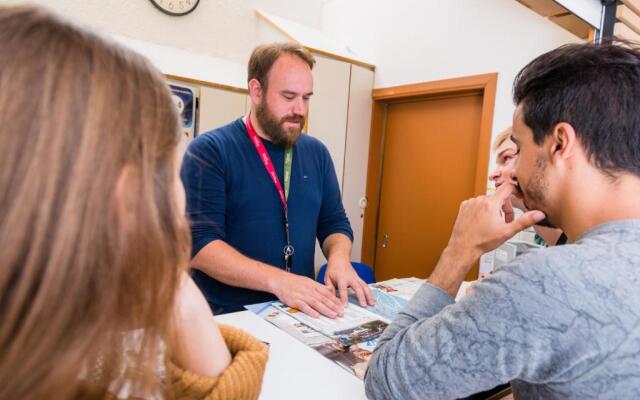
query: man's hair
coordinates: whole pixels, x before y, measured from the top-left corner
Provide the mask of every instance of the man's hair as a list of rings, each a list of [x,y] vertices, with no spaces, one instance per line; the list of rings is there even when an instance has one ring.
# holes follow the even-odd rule
[[[536,58],[521,70],[514,81],[513,94],[514,103],[523,105],[523,122],[532,129],[534,142],[539,145],[558,123],[565,122],[571,124],[592,164],[597,168],[610,175],[626,171],[640,177],[640,52],[634,44],[617,42],[602,44],[571,44],[562,46]]]
[[[260,45],[253,50],[248,65],[248,81],[255,79],[259,81],[262,87],[266,90],[267,86],[268,75],[273,65],[280,56],[287,54],[297,57],[306,63],[312,69],[316,61],[309,51],[299,44],[291,42],[285,42],[283,43],[273,43]]]
[[[493,152],[497,151],[500,146],[507,140],[510,140],[513,131],[511,126],[498,134],[494,141],[492,145],[492,150]]]

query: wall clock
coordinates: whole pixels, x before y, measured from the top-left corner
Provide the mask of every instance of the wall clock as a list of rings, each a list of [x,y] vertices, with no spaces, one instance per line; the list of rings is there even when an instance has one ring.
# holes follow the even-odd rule
[[[183,16],[188,14],[195,10],[198,5],[200,0],[149,0],[155,7],[164,13],[168,15],[175,16]]]

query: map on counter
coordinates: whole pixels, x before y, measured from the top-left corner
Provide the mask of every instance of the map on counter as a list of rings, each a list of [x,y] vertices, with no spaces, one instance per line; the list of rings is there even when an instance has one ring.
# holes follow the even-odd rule
[[[369,285],[377,301],[376,305],[365,308],[360,307],[356,297],[352,292],[349,299],[351,304],[346,308],[345,317],[332,320],[326,317],[312,318],[298,310],[287,306],[277,301],[245,306],[249,310],[286,332],[293,337],[309,346],[362,380],[370,357],[378,342],[378,337],[394,317],[408,302],[425,281],[419,278],[405,278],[383,281]],[[466,285],[462,286],[459,295],[465,293]]]
[[[361,307],[353,304],[348,304],[344,309],[344,315],[333,319],[323,316],[316,318],[310,317],[298,309],[287,306],[280,302],[274,302],[271,306],[282,311],[310,327],[328,336],[334,337],[342,335],[346,331],[352,330],[357,327],[370,323],[382,320],[379,316]]]
[[[408,278],[395,278],[373,284],[370,286],[386,293],[403,299],[409,301],[418,290],[424,282],[424,279],[412,277]]]
[[[390,321],[394,319],[396,315],[408,302],[406,299],[396,296],[390,294],[373,286],[371,290],[376,300],[376,304],[373,306],[369,306],[365,309]],[[354,293],[350,293],[349,298],[350,303],[357,305],[359,305],[358,299]]]
[[[246,308],[284,331],[301,342],[317,351],[324,356],[360,379],[363,379],[367,364],[377,344],[377,339],[368,340],[346,347],[337,339],[327,336],[299,321],[286,312],[274,307],[274,302],[268,302],[259,304],[246,306]]]

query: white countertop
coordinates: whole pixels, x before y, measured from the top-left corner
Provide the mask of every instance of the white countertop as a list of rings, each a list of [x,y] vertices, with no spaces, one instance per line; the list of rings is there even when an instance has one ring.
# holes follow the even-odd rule
[[[340,399],[351,400],[366,399],[363,382],[353,375],[319,353],[295,339],[271,324],[249,311],[243,311],[214,317],[218,322],[240,328],[252,334],[257,338],[270,344],[269,357],[266,368],[260,399],[267,400],[301,399],[308,400],[335,400]]]

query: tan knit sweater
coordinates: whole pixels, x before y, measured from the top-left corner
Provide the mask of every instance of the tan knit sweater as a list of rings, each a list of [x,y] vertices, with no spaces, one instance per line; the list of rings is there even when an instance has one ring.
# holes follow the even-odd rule
[[[268,349],[266,345],[243,331],[229,326],[219,325],[223,336],[232,356],[231,364],[219,376],[212,378],[200,376],[192,372],[181,369],[172,363],[167,363],[167,390],[170,397],[181,400],[204,399],[208,400],[229,399],[239,400],[257,399],[260,392],[264,371],[268,356]]]
[[[260,392],[265,368],[268,357],[268,350],[267,346],[242,330],[220,324],[220,330],[232,357],[230,365],[217,377],[204,377],[190,371],[182,369],[169,360],[166,361],[165,397],[169,399],[184,400],[216,400],[220,399],[237,400],[256,400]],[[86,382],[76,398],[81,399],[124,400],[107,391],[104,387]],[[138,400],[140,398],[128,396],[125,400]]]

